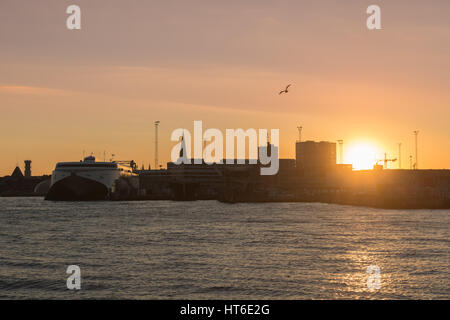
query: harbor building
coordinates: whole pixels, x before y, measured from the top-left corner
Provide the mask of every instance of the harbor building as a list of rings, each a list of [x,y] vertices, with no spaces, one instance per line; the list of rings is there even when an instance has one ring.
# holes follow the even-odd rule
[[[296,169],[303,175],[322,175],[333,170],[336,166],[336,143],[324,141],[317,142],[313,141],[305,141],[303,142],[296,142]]]

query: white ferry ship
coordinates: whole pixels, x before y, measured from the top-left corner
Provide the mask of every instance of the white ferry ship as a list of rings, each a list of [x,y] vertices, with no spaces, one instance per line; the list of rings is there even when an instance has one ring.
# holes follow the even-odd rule
[[[57,163],[55,168],[52,174],[50,188],[46,196],[46,200],[78,201],[97,200],[106,200],[110,194],[115,191],[116,182],[120,177],[129,176],[134,176],[133,170],[134,164],[132,160],[128,165],[124,165],[124,162],[96,162],[95,156],[87,156],[83,161],[77,162],[65,162]]]

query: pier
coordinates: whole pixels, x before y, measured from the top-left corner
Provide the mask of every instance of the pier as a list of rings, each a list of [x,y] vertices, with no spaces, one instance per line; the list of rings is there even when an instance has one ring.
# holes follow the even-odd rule
[[[228,161],[224,158],[221,163],[209,164],[202,161],[194,161],[190,164],[177,164],[169,162],[166,169],[152,170],[134,170],[134,174],[127,177],[122,177],[115,182],[114,187],[105,199],[118,201],[133,200],[169,200],[180,201],[215,200],[228,203],[247,202],[318,202],[383,208],[406,209],[420,208],[437,209],[450,209],[450,170],[424,170],[384,169],[380,166],[374,166],[374,170],[353,170],[352,165],[336,163],[335,143],[308,141],[304,143],[297,142],[297,149],[296,159],[279,159],[279,172],[274,175],[260,175],[262,163],[245,160],[238,164],[238,160]],[[0,179],[0,196],[44,196],[50,184],[50,176],[33,177],[26,162],[27,176],[17,167],[11,175]]]

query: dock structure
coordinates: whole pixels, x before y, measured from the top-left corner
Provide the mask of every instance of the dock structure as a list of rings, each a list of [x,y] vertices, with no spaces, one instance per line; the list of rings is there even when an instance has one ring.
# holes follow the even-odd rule
[[[142,171],[139,176],[141,189],[139,194],[142,199],[199,200],[217,200],[227,202],[267,202],[290,201],[335,203],[390,208],[450,208],[450,170],[387,170],[377,167],[373,170],[354,171],[351,164],[336,163],[336,143],[304,141],[296,143],[297,159],[279,159],[279,172],[274,175],[259,175],[262,165],[258,162],[254,164],[249,162],[229,164],[225,160],[218,164],[207,164],[203,162],[199,164],[176,164],[171,162],[167,164],[167,169]]]
[[[228,161],[224,159],[219,163],[209,164],[202,161],[188,161],[184,164],[168,163],[166,169],[134,170],[132,177],[122,179],[116,183],[115,191],[110,200],[176,200],[180,201],[203,200],[217,200],[230,203],[239,202],[319,202],[387,208],[435,208],[450,209],[450,170],[423,170],[386,169],[381,166],[374,166],[373,170],[354,171],[351,164],[336,163],[336,143],[329,142],[297,141],[296,146],[296,159],[279,159],[279,171],[273,175],[261,175],[261,170],[264,166],[258,161],[240,160]],[[43,195],[48,186],[49,176],[37,177],[28,177],[17,167],[11,175],[0,179],[0,196],[16,196]]]

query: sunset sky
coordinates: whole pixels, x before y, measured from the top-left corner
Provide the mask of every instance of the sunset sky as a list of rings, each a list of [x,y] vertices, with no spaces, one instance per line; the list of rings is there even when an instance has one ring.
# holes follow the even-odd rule
[[[9,175],[17,163],[22,167],[24,158],[33,160],[33,175],[50,173],[57,161],[79,161],[84,150],[103,159],[103,151],[116,154],[117,159],[133,159],[139,164],[154,165],[154,120],[160,120],[160,163],[165,164],[175,143],[170,141],[170,133],[179,126],[192,130],[194,120],[202,120],[205,128],[280,128],[280,156],[294,158],[298,125],[303,125],[303,140],[344,140],[344,149],[349,150],[356,144],[373,145],[379,158],[385,153],[397,157],[398,143],[402,142],[403,168],[409,168],[409,155],[414,154],[414,130],[419,130],[419,168],[450,168],[450,2],[446,0],[423,1],[407,0],[366,0],[272,1],[257,0],[124,1],[112,0],[80,1],[44,0],[40,1],[2,0],[0,7],[0,176]],[[366,9],[371,3],[381,6],[382,30],[369,31],[366,27]],[[72,4],[80,5],[82,12],[82,30],[66,29],[66,7]],[[290,82],[293,86],[287,95],[277,95]],[[350,161],[345,151],[344,160]]]

